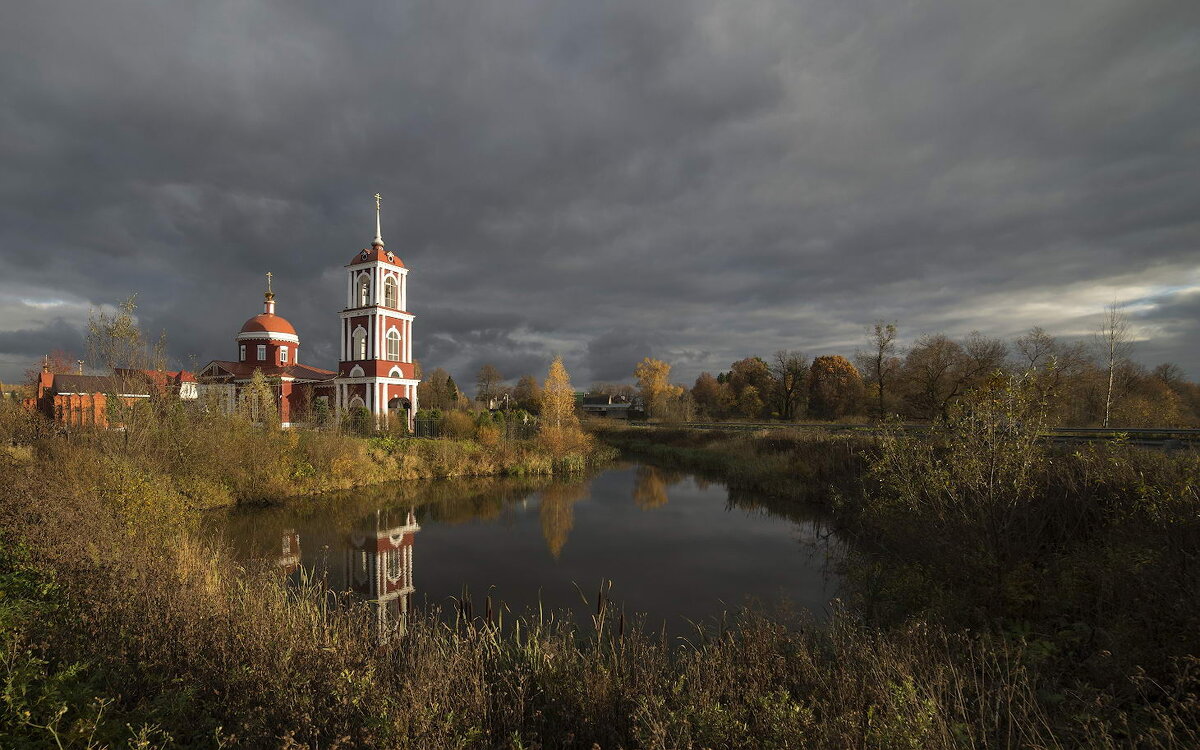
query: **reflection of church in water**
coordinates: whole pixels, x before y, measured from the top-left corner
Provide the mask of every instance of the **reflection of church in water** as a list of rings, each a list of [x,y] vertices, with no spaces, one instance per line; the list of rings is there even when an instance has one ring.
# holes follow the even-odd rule
[[[412,508],[395,511],[380,509],[363,519],[350,534],[345,552],[345,577],[344,588],[367,602],[374,612],[381,633],[404,632],[409,608],[409,598],[413,592],[413,541],[415,533],[420,530]]]
[[[340,559],[329,560],[329,585],[340,592],[347,592],[370,608],[381,637],[405,632],[410,597],[413,592],[413,539],[420,528],[412,509],[379,509],[360,520],[349,533],[339,539]],[[301,568],[301,536],[294,528],[282,531],[280,555],[276,558],[279,569],[287,576]]]

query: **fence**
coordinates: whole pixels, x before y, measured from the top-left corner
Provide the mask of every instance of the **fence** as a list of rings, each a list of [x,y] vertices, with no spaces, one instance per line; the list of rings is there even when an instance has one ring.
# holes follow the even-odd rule
[[[447,430],[444,419],[419,419],[414,421],[413,437],[434,439],[458,437],[466,437],[462,435],[456,435]],[[531,420],[527,423],[490,422],[488,426],[496,428],[500,431],[503,440],[520,440],[531,439],[537,435],[537,423]]]

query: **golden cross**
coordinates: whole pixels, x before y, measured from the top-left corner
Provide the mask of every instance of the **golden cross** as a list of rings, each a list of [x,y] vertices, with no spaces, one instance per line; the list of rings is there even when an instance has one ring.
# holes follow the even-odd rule
[[[376,203],[376,205],[377,213],[380,209],[381,199],[381,195],[377,193],[374,196]]]
[[[273,276],[272,272],[267,272],[266,275],[268,283],[268,292],[272,291],[271,288],[271,280]]]

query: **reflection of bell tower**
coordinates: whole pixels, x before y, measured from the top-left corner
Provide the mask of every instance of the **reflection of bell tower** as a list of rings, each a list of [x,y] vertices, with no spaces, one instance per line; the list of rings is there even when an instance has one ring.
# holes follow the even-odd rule
[[[301,560],[300,539],[299,533],[294,529],[289,528],[282,531],[281,546],[281,553],[278,559],[278,565],[281,571],[286,575],[293,573],[299,568]]]
[[[412,509],[406,509],[393,516],[391,511],[380,509],[363,520],[350,535],[346,552],[346,577],[345,588],[368,602],[376,612],[381,635],[385,637],[394,633],[403,634],[408,610],[408,600],[413,591],[413,537],[420,529]]]

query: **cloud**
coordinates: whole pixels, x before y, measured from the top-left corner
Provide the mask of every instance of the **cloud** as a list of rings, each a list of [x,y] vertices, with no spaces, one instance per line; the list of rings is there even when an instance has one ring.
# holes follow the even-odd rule
[[[1086,334],[1107,302],[1156,299],[1137,319],[1148,333],[1139,356],[1174,359],[1200,377],[1200,348],[1177,280],[1195,278],[1200,196],[1200,43],[1200,5],[1185,2],[1108,0],[981,5],[932,0],[903,3],[752,0],[741,3],[625,0],[569,5],[541,0],[361,3],[349,9],[315,1],[188,5],[117,0],[108,4],[30,3],[10,10],[0,36],[0,333],[0,379],[12,379],[38,353],[51,319],[78,333],[90,308],[138,292],[140,321],[152,333],[166,329],[176,363],[232,356],[240,323],[260,310],[263,273],[275,273],[280,311],[300,330],[307,362],[332,366],[343,290],[342,266],[373,234],[371,194],[384,194],[384,237],[409,267],[416,354],[426,368],[446,367],[464,384],[485,361],[511,376],[543,372],[554,353],[563,354],[577,384],[628,377],[641,355],[671,359],[680,381],[777,348],[850,354],[873,318],[896,319],[909,339],[928,329],[1011,335],[1035,323],[1067,336]]]

